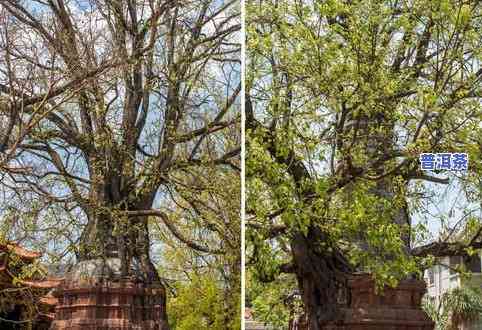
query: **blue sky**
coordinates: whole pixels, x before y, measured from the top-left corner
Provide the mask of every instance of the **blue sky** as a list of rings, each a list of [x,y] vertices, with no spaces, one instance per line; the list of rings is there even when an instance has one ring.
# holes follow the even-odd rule
[[[457,177],[464,174],[461,173],[454,174],[445,172],[437,175],[437,177],[450,177],[450,183],[446,185],[437,183],[428,182],[424,182],[423,186],[427,192],[431,197],[426,199],[422,210],[412,213],[412,220],[414,224],[424,223],[431,235],[430,240],[437,239],[444,226],[454,227],[460,220],[465,219],[469,216],[480,217],[481,215],[480,204],[469,200],[462,185]],[[458,228],[462,227],[463,221],[459,224]]]

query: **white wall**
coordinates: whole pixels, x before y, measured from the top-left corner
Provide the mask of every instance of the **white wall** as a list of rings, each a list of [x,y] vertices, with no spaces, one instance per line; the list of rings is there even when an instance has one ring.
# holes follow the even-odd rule
[[[448,291],[452,289],[456,288],[460,286],[460,279],[458,274],[450,274],[450,268],[446,267],[449,265],[449,257],[444,257],[439,260],[439,263],[441,264],[433,266],[430,270],[425,271],[425,280],[427,284],[427,291],[428,296],[434,299],[438,303],[443,294]],[[429,271],[433,271],[433,283],[430,283],[429,278]]]
[[[444,293],[453,289],[461,286],[461,282],[460,277],[457,273],[450,274],[450,268],[446,266],[451,264],[450,263],[449,257],[444,257],[439,259],[439,264],[433,267],[429,270],[425,271],[424,278],[427,285],[427,295],[436,302],[437,306]],[[465,324],[460,330],[482,330],[482,320],[472,323]],[[433,272],[433,281],[431,284],[429,273],[430,271]],[[481,276],[480,272],[479,274],[475,274],[472,276]]]

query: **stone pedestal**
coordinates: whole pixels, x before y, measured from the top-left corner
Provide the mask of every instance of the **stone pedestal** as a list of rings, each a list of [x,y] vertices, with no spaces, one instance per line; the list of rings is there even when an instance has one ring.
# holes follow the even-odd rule
[[[82,287],[69,285],[59,288],[55,294],[59,300],[55,310],[55,318],[50,330],[62,330],[66,329],[77,330],[138,330],[149,330],[160,329],[160,322],[162,314],[161,303],[162,293],[155,289],[144,287],[140,284],[129,282],[109,282],[101,284],[96,284],[89,286],[83,285]]]
[[[164,289],[151,287],[145,284],[138,278],[123,279],[118,276],[120,261],[115,259],[105,260],[92,260],[80,263],[75,268],[53,294],[59,300],[55,310],[55,318],[51,326],[51,330],[157,330],[161,329],[161,322],[165,322],[162,317],[163,313]]]
[[[347,307],[343,309],[343,316],[342,320],[324,326],[323,330],[434,330],[434,323],[421,308],[421,300],[426,290],[426,286],[424,282],[419,280],[407,280],[400,282],[396,288],[385,287],[383,294],[376,295],[374,281],[368,276],[357,276],[349,280],[348,286],[351,298]]]

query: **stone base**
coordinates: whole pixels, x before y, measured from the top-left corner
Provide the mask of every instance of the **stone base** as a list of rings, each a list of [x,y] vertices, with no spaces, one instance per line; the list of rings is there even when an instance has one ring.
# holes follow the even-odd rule
[[[55,296],[60,300],[55,310],[55,319],[51,326],[50,330],[62,330],[66,329],[75,330],[148,330],[161,329],[162,315],[162,307],[163,291],[130,281],[117,281],[113,282],[91,283],[86,282],[66,283],[57,290]]]
[[[421,301],[426,289],[425,282],[418,280],[407,280],[403,281],[395,288],[386,287],[381,295],[376,295],[374,282],[368,275],[359,275],[348,281],[348,287],[351,294],[351,298],[347,308],[342,309],[342,320],[325,325],[322,329],[325,330],[434,330],[434,323],[421,308]]]

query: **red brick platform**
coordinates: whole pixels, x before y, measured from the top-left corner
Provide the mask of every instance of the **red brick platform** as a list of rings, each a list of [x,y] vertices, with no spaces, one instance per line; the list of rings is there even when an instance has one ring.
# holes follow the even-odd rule
[[[161,328],[162,302],[165,296],[161,289],[147,287],[143,284],[130,281],[115,281],[117,282],[91,283],[64,283],[54,295],[60,300],[55,310],[55,318],[50,330],[62,330],[66,329],[77,330],[152,330]]]
[[[421,308],[421,300],[426,290],[426,286],[424,282],[419,280],[407,280],[400,282],[398,286],[394,288],[386,287],[381,295],[376,295],[374,282],[369,276],[361,275],[349,280],[348,285],[351,295],[348,307],[343,309],[343,320],[323,326],[323,330],[434,330],[434,323]]]

